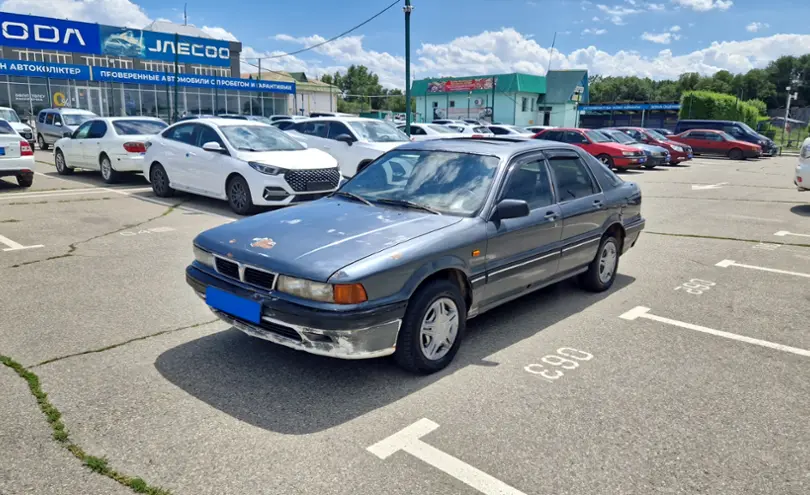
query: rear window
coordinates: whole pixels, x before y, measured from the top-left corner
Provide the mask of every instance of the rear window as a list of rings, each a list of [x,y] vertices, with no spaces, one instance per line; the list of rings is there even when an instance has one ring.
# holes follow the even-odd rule
[[[0,120],[0,134],[5,135],[12,135],[16,133],[14,130],[7,121],[3,120]]]
[[[488,128],[484,127],[474,127],[473,130],[473,132],[478,133],[491,133],[491,132]]]
[[[163,122],[148,120],[122,120],[120,121],[113,121],[113,127],[118,135],[150,135],[159,133],[168,126]]]

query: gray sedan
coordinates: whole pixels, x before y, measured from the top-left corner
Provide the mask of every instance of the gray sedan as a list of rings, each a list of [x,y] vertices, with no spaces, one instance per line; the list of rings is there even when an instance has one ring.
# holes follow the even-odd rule
[[[194,242],[195,261],[186,269],[186,280],[220,318],[249,335],[306,352],[347,359],[368,358],[391,355],[404,369],[427,374],[447,367],[460,348],[468,319],[542,287],[576,276],[585,290],[606,291],[614,283],[620,256],[635,245],[645,222],[640,213],[641,193],[636,183],[624,182],[593,157],[578,148],[559,142],[491,138],[436,140],[408,143],[383,155],[341,187],[330,197],[217,227],[198,235]]]

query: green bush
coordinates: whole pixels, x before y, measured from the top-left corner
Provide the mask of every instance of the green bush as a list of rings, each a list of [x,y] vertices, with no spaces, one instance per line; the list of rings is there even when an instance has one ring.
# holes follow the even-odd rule
[[[679,117],[683,119],[701,119],[742,121],[752,127],[756,127],[759,117],[765,114],[766,107],[765,103],[759,100],[741,101],[730,95],[706,91],[686,91],[681,98],[681,107]]]

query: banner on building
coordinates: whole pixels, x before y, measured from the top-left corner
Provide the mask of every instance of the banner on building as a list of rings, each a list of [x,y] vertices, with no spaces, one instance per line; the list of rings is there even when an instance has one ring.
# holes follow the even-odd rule
[[[434,93],[465,92],[483,90],[493,90],[493,83],[497,84],[497,78],[487,78],[455,80],[439,81],[433,81],[428,83],[428,93]]]
[[[90,68],[86,66],[67,64],[19,61],[19,60],[0,59],[0,74],[14,76],[47,77],[55,79],[90,80]]]
[[[228,67],[230,63],[229,41],[183,36],[177,36],[177,44],[173,34],[55,19],[43,17],[23,15],[0,12],[0,45],[30,49],[41,49],[104,55],[133,57],[174,62],[176,53],[179,62]]]
[[[283,82],[196,75],[179,74],[177,80],[178,86],[205,88],[210,88],[291,94],[295,93],[295,82]],[[146,71],[92,67],[93,80],[98,81],[138,84],[174,85],[175,81],[174,73],[163,73]]]

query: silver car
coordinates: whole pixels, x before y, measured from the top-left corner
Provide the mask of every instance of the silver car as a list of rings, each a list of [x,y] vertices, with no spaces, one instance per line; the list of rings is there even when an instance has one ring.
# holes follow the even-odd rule
[[[69,134],[72,134],[82,123],[98,116],[94,113],[86,110],[67,108],[53,108],[42,110],[38,115],[36,126],[36,131],[37,135],[36,140],[39,149],[46,150],[57,141]]]

